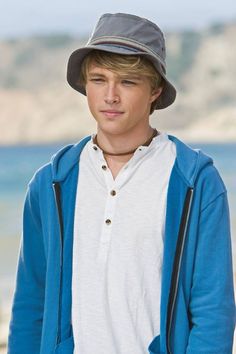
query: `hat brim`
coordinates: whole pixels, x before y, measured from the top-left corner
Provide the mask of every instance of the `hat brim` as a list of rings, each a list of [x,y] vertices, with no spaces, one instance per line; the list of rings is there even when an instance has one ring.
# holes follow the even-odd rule
[[[86,95],[85,87],[79,84],[79,80],[81,68],[82,63],[85,57],[93,50],[97,50],[114,53],[124,55],[136,55],[144,56],[151,61],[154,66],[158,72],[162,77],[164,81],[163,89],[161,94],[157,101],[155,109],[162,109],[167,107],[172,104],[175,100],[176,96],[176,90],[174,86],[170,83],[166,76],[164,69],[162,65],[155,56],[145,52],[136,50],[135,51],[131,48],[120,46],[106,45],[101,44],[97,45],[91,45],[75,50],[71,55],[68,62],[67,71],[67,80],[70,86],[76,90],[84,95]]]

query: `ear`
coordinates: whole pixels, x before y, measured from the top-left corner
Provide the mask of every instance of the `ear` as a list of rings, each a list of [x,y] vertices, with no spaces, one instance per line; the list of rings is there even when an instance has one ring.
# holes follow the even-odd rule
[[[163,87],[160,87],[152,91],[151,95],[150,100],[151,103],[155,101],[161,94],[163,89]]]

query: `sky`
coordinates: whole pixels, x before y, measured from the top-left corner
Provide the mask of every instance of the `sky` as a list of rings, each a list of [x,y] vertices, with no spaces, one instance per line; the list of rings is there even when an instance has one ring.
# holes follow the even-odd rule
[[[82,36],[91,32],[96,22],[100,15],[106,12],[121,12],[132,13],[149,19],[157,23],[163,30],[171,31],[187,29],[198,29],[206,27],[213,23],[218,23],[232,21],[236,21],[236,0],[200,0],[196,1],[186,0],[167,0],[163,1],[155,0],[94,0],[93,2],[84,0],[47,0],[9,0],[0,2],[0,38],[10,38],[40,34],[45,34],[66,33],[78,36]]]

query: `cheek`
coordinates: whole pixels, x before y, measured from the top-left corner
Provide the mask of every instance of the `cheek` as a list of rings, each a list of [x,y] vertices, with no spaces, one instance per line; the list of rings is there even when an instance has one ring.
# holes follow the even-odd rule
[[[142,113],[140,112],[145,112],[148,108],[149,110],[150,102],[150,96],[144,92],[141,92],[143,93],[138,95],[131,101],[132,103],[132,108],[136,111]]]
[[[96,103],[94,99],[93,94],[91,92],[87,92],[87,104],[89,109],[92,114],[93,116],[94,114],[92,113],[94,113],[96,105]]]
[[[91,107],[95,105],[96,105],[97,99],[98,101],[98,95],[93,91],[95,90],[89,89],[86,90],[87,100],[89,107]]]

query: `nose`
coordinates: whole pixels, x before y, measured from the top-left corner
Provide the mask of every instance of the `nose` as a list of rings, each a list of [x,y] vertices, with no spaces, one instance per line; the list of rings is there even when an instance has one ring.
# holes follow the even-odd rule
[[[119,93],[118,95],[117,89],[115,84],[111,83],[112,84],[108,84],[106,90],[104,99],[107,104],[111,104],[118,103],[120,100]]]

